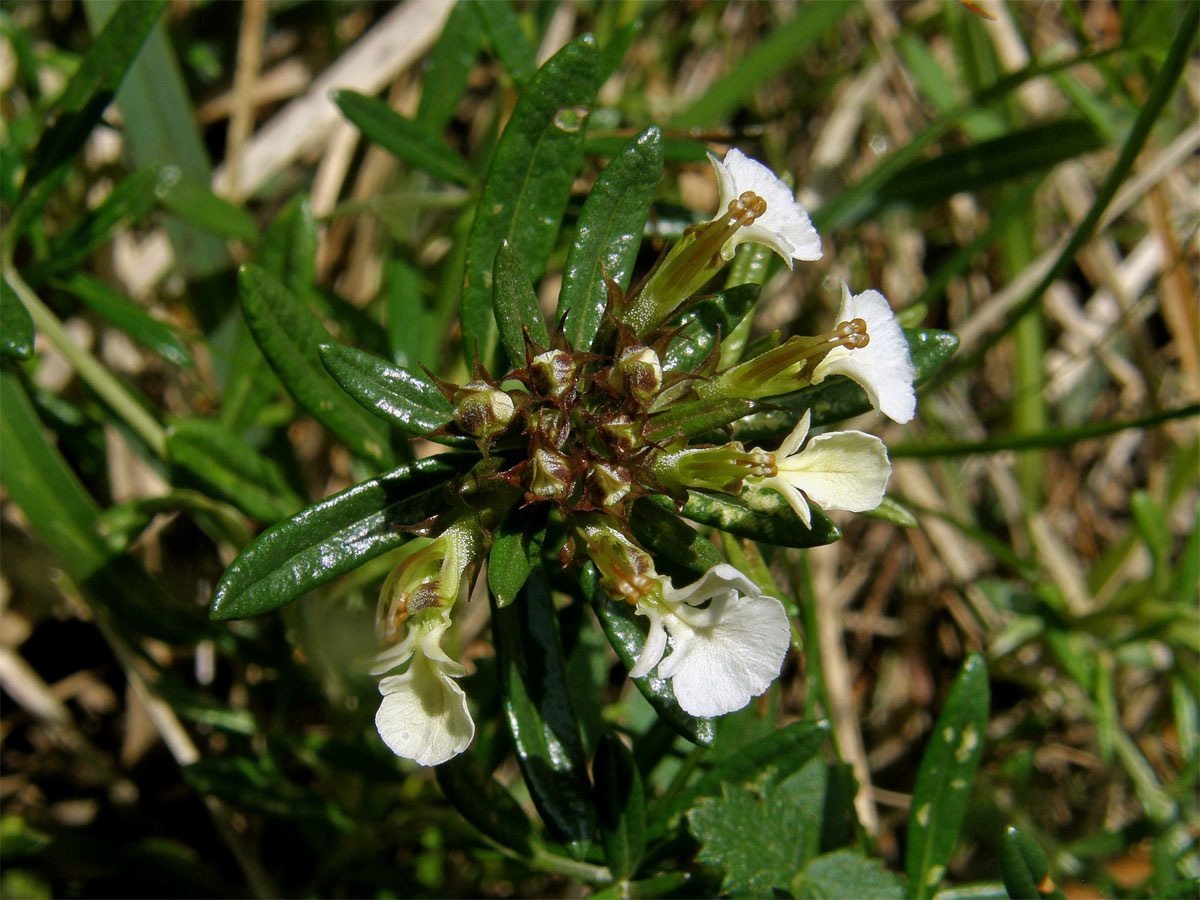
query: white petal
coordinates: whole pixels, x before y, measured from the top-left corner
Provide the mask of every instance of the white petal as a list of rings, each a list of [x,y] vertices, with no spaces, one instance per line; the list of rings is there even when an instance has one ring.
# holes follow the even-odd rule
[[[684,711],[697,716],[717,716],[742,708],[754,697],[762,693],[779,674],[790,642],[789,624],[782,606],[773,596],[733,596],[712,601],[716,610],[712,625],[696,629],[678,617],[667,615],[664,620],[673,637],[673,653],[659,665],[659,675],[671,678],[676,697]]]
[[[793,484],[781,475],[764,479],[761,483],[761,487],[773,490],[781,495],[806,527],[811,530],[811,511],[807,500]]]
[[[747,191],[752,191],[766,202],[766,212],[751,225],[740,229],[725,247],[728,252],[738,244],[747,241],[764,244],[781,256],[791,268],[793,259],[814,260],[821,258],[821,241],[805,209],[795,201],[792,190],[765,165],[747,157],[739,149],[731,148],[721,164],[710,155],[720,183],[720,216],[727,211],[729,202]]]
[[[474,736],[474,724],[469,713],[464,692],[442,669],[441,665],[417,653],[407,673],[402,675],[385,677],[379,686],[383,698],[375,719],[380,736],[394,753],[426,766],[441,764],[466,749]]]
[[[781,444],[776,454],[776,459],[782,459],[795,453],[802,445],[810,427],[811,417],[811,409],[806,409],[804,414],[793,429]]]
[[[812,501],[823,508],[839,509],[860,512],[876,508],[882,500],[891,469],[885,445],[877,437],[856,431],[826,433],[812,439],[803,451],[777,463],[779,478],[801,491]]]
[[[370,670],[371,675],[380,675],[397,668],[412,657],[414,650],[417,631],[410,629],[402,641],[380,652]]]
[[[638,614],[646,616],[649,620],[649,630],[642,650],[634,666],[630,671],[630,677],[636,678],[647,675],[660,661],[666,648],[667,636],[663,623],[663,616],[655,606],[646,602],[640,602],[635,610]]]
[[[853,350],[842,347],[833,348],[815,369],[811,383],[820,383],[827,375],[842,374],[859,384],[867,394],[873,406],[897,422],[908,422],[914,416],[916,403],[913,385],[915,373],[907,341],[887,299],[877,291],[870,290],[858,295],[851,295],[848,288],[843,284],[843,300],[837,319],[838,323],[858,318],[866,320],[869,342],[866,347]]]
[[[755,596],[761,593],[758,587],[738,569],[727,563],[720,563],[710,568],[699,580],[678,590],[668,585],[664,587],[663,594],[667,602],[673,605],[681,603],[696,606],[705,601],[731,592]]]

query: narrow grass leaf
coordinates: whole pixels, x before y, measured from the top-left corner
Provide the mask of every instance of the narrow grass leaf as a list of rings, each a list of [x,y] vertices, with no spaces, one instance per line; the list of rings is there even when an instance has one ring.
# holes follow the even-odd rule
[[[216,195],[205,181],[184,172],[176,165],[161,168],[157,191],[160,205],[178,218],[202,231],[223,239],[236,239],[252,245],[258,242],[262,233],[254,217],[245,208]]]
[[[265,531],[233,561],[219,581],[210,611],[213,619],[244,618],[272,610],[404,543],[410,537],[406,530],[446,507],[445,482],[464,468],[464,459],[440,457],[414,462],[357,485],[305,509]]]
[[[465,281],[462,298],[463,349],[466,359],[471,359],[476,349],[489,369],[497,362],[497,326],[492,310],[492,265],[501,243],[507,239],[520,256],[531,280],[536,283],[545,270],[582,156],[584,125],[599,86],[599,55],[594,38],[586,34],[563,47],[536,73],[518,102],[496,148],[468,240]]]
[[[474,0],[472,4],[493,52],[520,88],[527,83],[537,67],[534,51],[522,28],[512,5],[506,0]]]
[[[581,211],[574,240],[568,252],[555,320],[566,316],[565,332],[571,347],[576,350],[588,351],[600,326],[608,298],[606,276],[626,290],[641,243],[643,231],[662,171],[662,136],[659,127],[650,127],[623,145],[597,179]]]
[[[17,294],[7,281],[0,279],[0,355],[21,359],[28,359],[33,355],[34,332],[32,320]]]
[[[451,11],[441,34],[429,55],[429,60],[423,76],[421,94],[415,122],[432,134],[440,134],[452,118],[455,110],[466,89],[468,76],[475,64],[484,40],[478,13],[471,2],[458,2]]]

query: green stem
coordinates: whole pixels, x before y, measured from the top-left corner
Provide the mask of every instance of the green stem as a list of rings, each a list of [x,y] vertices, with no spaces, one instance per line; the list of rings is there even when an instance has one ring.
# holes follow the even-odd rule
[[[159,457],[166,457],[165,434],[161,425],[132,395],[127,388],[87,351],[77,345],[67,333],[58,317],[47,307],[21,277],[15,268],[6,266],[4,277],[17,294],[32,318],[36,331],[42,333],[61,354],[84,382],[101,397]]]
[[[528,861],[534,867],[546,872],[562,875],[595,884],[612,882],[612,875],[608,868],[574,860],[551,853],[543,848],[534,845],[532,854]]]

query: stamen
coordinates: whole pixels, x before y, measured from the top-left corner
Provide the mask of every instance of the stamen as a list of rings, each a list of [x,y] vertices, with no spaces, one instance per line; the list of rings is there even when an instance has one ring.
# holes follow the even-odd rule
[[[868,345],[870,338],[867,332],[867,325],[864,319],[856,318],[850,321],[845,321],[838,324],[836,331],[838,342],[847,349],[860,349]]]
[[[756,449],[745,457],[743,462],[751,468],[751,476],[770,478],[778,476],[778,470],[774,453]]]

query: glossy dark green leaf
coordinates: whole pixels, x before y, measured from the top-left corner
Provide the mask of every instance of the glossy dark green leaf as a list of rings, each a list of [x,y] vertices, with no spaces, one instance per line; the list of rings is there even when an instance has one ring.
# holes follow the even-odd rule
[[[393,110],[383,101],[348,90],[335,90],[329,96],[350,122],[358,128],[366,138],[401,160],[442,180],[469,186],[475,182],[474,174],[458,153],[415,121]]]
[[[791,431],[805,410],[811,410],[813,427],[831,424],[868,412],[872,407],[866,394],[857,384],[842,376],[832,376],[821,383],[769,401],[769,405],[780,407],[766,410],[737,422],[732,430],[734,439],[748,443],[781,440]],[[919,385],[933,377],[950,358],[959,345],[958,336],[946,331],[905,329],[916,373],[915,383]]]
[[[135,341],[169,362],[182,367],[191,368],[193,361],[187,346],[170,327],[152,316],[141,306],[103,282],[77,270],[53,282],[53,286],[78,298],[114,327],[122,331]]]
[[[670,344],[663,358],[663,369],[674,371],[694,371],[707,359],[718,337],[727,337],[740,322],[751,312],[762,290],[760,284],[748,283],[738,285],[704,299],[688,308],[683,314],[667,321],[666,328],[679,328],[679,334]]]
[[[118,553],[108,546],[96,530],[99,509],[55,447],[49,443],[16,374],[5,367],[0,370],[0,476],[10,500],[20,509],[36,537],[46,545],[68,576],[91,601],[112,614],[115,623],[167,642],[193,641],[210,634],[210,626],[187,608],[171,599],[132,557]]]
[[[536,295],[519,255],[505,239],[497,251],[493,267],[493,309],[498,326],[500,339],[512,368],[525,366],[525,335],[542,347],[548,347],[549,337]]]
[[[767,783],[778,783],[798,770],[816,756],[830,732],[830,724],[825,720],[792,723],[740,749],[701,775],[686,790],[654,812],[656,827],[665,827],[678,815],[693,807],[700,797],[719,796],[722,784],[740,785],[765,778]]]
[[[641,777],[632,755],[618,736],[607,732],[599,740],[593,762],[593,776],[595,780],[595,799],[598,816],[599,834],[609,868],[614,880],[623,881],[632,876],[645,849],[646,839],[646,802]]]
[[[17,234],[31,221],[64,178],[72,161],[112,100],[118,87],[166,5],[166,0],[130,0],[121,5],[96,37],[56,103],[57,117],[40,139],[30,158],[30,164],[23,183],[20,204],[10,225]]]
[[[518,510],[510,513],[500,522],[493,534],[493,542],[488,561],[488,583],[497,606],[502,609],[512,603],[538,563],[545,534],[545,514],[535,507]]]
[[[612,75],[622,62],[629,47],[637,36],[643,30],[644,24],[642,20],[637,19],[617,29],[603,49],[602,58],[602,82]]]
[[[1043,893],[1038,886],[1045,885],[1050,873],[1047,857],[1037,842],[1014,826],[1009,826],[1001,836],[999,848],[999,865],[1008,897],[1012,900],[1038,900],[1053,895],[1050,891]],[[1058,896],[1062,896],[1061,891],[1053,891]]]
[[[294,513],[302,504],[301,499],[292,491],[275,465],[219,423],[211,420],[191,419],[175,423],[168,428],[166,438],[168,458],[176,465],[254,518],[264,522],[273,522]]]
[[[518,86],[525,86],[537,67],[534,50],[521,27],[516,14],[508,0],[477,0],[473,5],[492,50]]]
[[[695,529],[678,517],[670,501],[657,495],[640,498],[635,505],[629,518],[631,529],[635,538],[651,551],[695,573],[698,578],[714,566],[724,561],[716,547]]]
[[[977,191],[1046,171],[1064,161],[1099,150],[1106,145],[1103,138],[1086,120],[1062,120],[1043,123],[962,148],[948,151],[934,158],[912,163],[896,172],[880,185],[876,197],[879,208],[894,204],[921,206],[937,204],[962,191]]]
[[[589,562],[584,566],[580,576],[580,584],[584,595],[592,607],[608,640],[626,668],[632,668],[641,653],[646,637],[646,624],[638,620],[629,605],[622,600],[609,598],[600,587],[594,565]],[[716,736],[712,719],[694,717],[682,710],[676,699],[669,679],[660,678],[654,672],[644,677],[633,679],[633,683],[662,719],[678,733],[696,745],[710,746]]]
[[[559,320],[566,314],[565,333],[571,348],[588,351],[600,326],[607,299],[605,276],[627,289],[641,243],[643,230],[662,171],[662,137],[660,128],[651,127],[623,145],[596,181],[581,211],[574,240],[568,252],[555,319]]]
[[[475,458],[442,456],[410,463],[319,502],[268,529],[237,557],[224,574],[215,592],[210,615],[216,619],[242,618],[267,612],[405,542],[410,536],[404,530],[443,510],[447,503],[445,482],[464,468]]]
[[[464,818],[483,833],[500,844],[527,856],[531,853],[532,824],[523,809],[508,791],[488,772],[472,752],[465,752],[435,768],[437,781],[445,796]]]
[[[931,734],[918,771],[909,818],[905,868],[909,883],[910,898],[931,898],[937,892],[951,854],[957,845],[974,778],[981,758],[989,707],[988,669],[982,656],[973,653],[965,663],[948,696]]]
[[[470,360],[477,346],[481,358],[490,369],[497,362],[497,326],[492,311],[492,264],[502,241],[508,240],[520,257],[532,282],[537,282],[545,270],[581,159],[585,122],[599,87],[599,54],[594,38],[587,34],[567,44],[538,70],[522,95],[496,147],[468,241],[462,312],[464,355]]]
[[[492,598],[492,628],[507,719],[513,738],[517,759],[535,805],[550,830],[579,859],[588,849],[596,818],[581,736],[569,697],[562,647],[558,632],[558,617],[543,573],[535,569],[515,602],[502,610]]]
[[[183,221],[205,232],[227,239],[236,239],[251,244],[257,243],[262,233],[254,217],[244,208],[216,195],[207,183],[196,177],[182,173],[177,166],[168,166],[161,169],[157,194],[161,206]]]
[[[730,495],[692,491],[681,513],[685,517],[738,536],[780,546],[797,547],[811,547],[827,545],[841,538],[840,529],[819,509],[811,506],[812,528],[807,528],[781,496],[773,491],[763,491],[737,497]],[[668,498],[658,495],[645,499],[662,509],[672,511],[675,507]]]
[[[474,66],[484,40],[479,17],[472,3],[459,1],[451,11],[440,36],[429,54],[428,63],[422,78],[421,96],[415,120],[433,134],[440,134],[453,116],[458,103],[465,91],[469,74]]]
[[[0,355],[14,357],[18,359],[29,359],[33,354],[34,331],[31,317],[14,290],[6,280],[0,279]]]
[[[741,398],[728,398],[714,401],[699,400],[677,405],[652,417],[647,426],[647,436],[655,441],[668,442],[676,434],[692,437],[709,433],[738,421],[760,408],[761,404]]]
[[[355,453],[378,464],[386,464],[391,457],[385,426],[352,401],[322,365],[319,347],[331,343],[333,338],[313,313],[275,277],[265,270],[252,265],[244,265],[239,272],[239,300],[247,322],[263,355],[296,402],[347,444]]]
[[[336,344],[323,344],[320,348],[320,358],[326,369],[342,389],[368,410],[402,431],[415,436],[424,436],[449,422],[452,417],[451,404],[423,372],[415,372],[392,365],[366,352]],[[466,438],[436,436],[429,439],[452,445],[474,446],[473,442]]]
[[[708,146],[703,142],[689,138],[675,137],[665,137],[661,139],[662,157],[664,162],[675,163],[698,164],[707,162]],[[619,154],[628,143],[629,139],[627,134],[600,131],[589,134],[585,141],[584,151],[586,156],[601,158],[612,158]],[[666,227],[673,237],[678,237],[683,227],[675,228],[672,222]],[[646,227],[656,235],[658,223],[652,223]]]

